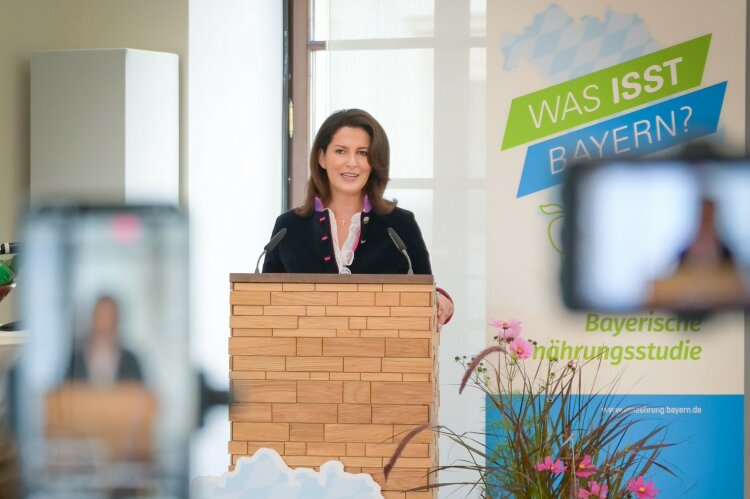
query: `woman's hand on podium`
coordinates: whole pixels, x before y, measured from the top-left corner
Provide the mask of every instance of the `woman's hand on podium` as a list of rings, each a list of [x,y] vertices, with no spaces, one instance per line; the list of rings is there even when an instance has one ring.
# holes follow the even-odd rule
[[[442,327],[452,316],[454,312],[454,306],[453,302],[449,299],[442,293],[438,292],[437,295],[437,332],[440,332]]]

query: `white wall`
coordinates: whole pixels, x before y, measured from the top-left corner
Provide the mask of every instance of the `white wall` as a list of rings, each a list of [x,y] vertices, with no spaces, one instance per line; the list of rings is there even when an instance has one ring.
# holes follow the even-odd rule
[[[258,255],[270,236],[275,218],[280,212],[281,199],[282,33],[282,2],[263,0],[190,0],[189,33],[190,38],[189,99],[189,166],[188,193],[191,228],[191,286],[193,290],[192,323],[192,343],[195,360],[207,373],[211,382],[225,387],[228,381],[229,277],[230,272],[252,272]],[[196,448],[202,448],[195,457],[193,474],[220,475],[228,466],[227,442],[229,435],[226,411],[214,414],[204,435],[199,436]]]
[[[214,382],[226,385],[228,365],[227,337],[229,322],[229,272],[253,272],[256,258],[269,238],[281,205],[282,3],[262,0],[190,0],[190,89],[189,166],[188,193],[192,243],[192,277],[196,300],[193,307],[195,349]]]

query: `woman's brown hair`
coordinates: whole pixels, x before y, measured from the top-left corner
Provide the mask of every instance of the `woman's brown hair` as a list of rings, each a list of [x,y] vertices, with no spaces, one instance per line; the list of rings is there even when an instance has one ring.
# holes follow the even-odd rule
[[[360,109],[347,109],[334,112],[323,123],[317,133],[310,152],[310,177],[307,184],[306,193],[306,198],[303,204],[294,210],[299,216],[310,216],[314,210],[314,203],[315,197],[319,197],[325,206],[330,202],[331,196],[329,181],[326,171],[320,165],[318,159],[320,150],[326,151],[335,133],[342,127],[360,128],[366,131],[370,138],[370,145],[368,151],[368,159],[372,170],[364,189],[375,212],[379,214],[387,214],[393,210],[395,203],[384,199],[383,194],[389,180],[389,144],[387,136],[381,125],[368,113]]]

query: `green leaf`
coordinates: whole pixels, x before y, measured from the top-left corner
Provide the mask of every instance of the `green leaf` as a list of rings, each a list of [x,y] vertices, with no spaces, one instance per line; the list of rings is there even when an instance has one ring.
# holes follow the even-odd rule
[[[563,214],[563,209],[561,205],[553,203],[541,205],[539,207],[542,212],[547,215],[559,215]]]
[[[15,275],[13,271],[9,265],[4,261],[0,261],[0,286],[4,286],[14,281]]]

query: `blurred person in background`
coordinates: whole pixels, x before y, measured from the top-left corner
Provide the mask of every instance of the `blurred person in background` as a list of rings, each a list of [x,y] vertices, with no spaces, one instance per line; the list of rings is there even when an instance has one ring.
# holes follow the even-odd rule
[[[110,296],[103,295],[99,297],[94,306],[88,337],[85,344],[75,349],[71,361],[66,378],[71,381],[85,381],[98,385],[109,385],[123,381],[132,381],[141,382],[143,378],[140,364],[135,354],[122,347],[120,340],[119,320],[120,311],[117,301]]]

